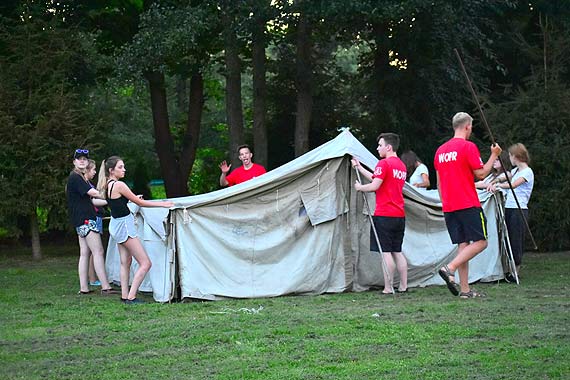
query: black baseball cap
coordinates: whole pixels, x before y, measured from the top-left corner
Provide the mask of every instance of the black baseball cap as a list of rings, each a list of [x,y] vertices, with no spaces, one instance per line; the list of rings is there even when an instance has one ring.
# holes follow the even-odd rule
[[[89,158],[89,150],[85,149],[76,149],[73,156],[74,159],[77,159],[81,157]]]

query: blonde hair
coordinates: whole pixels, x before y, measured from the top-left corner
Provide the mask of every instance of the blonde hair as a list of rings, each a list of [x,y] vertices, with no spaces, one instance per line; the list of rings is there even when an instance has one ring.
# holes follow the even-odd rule
[[[524,144],[520,143],[516,143],[516,144],[511,145],[508,150],[510,154],[517,158],[520,161],[529,164],[530,162],[530,157],[527,149]]]
[[[112,156],[102,161],[100,168],[98,179],[97,188],[104,199],[108,198],[107,197],[107,185],[108,183],[110,170],[115,168],[118,162],[123,160],[118,156]]]
[[[468,113],[462,112],[458,112],[453,116],[452,123],[453,129],[458,129],[456,128],[462,127],[468,124],[472,123],[473,119]]]

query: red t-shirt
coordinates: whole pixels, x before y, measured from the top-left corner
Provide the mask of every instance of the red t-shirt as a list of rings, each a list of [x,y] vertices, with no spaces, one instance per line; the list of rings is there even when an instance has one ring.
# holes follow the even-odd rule
[[[434,159],[434,166],[439,175],[439,184],[444,212],[450,212],[475,207],[481,207],[474,183],[474,170],[482,168],[484,165],[481,159],[479,151],[475,144],[462,138],[452,138],[437,149]]]
[[[253,163],[252,167],[246,170],[243,165],[236,169],[231,172],[226,178],[229,186],[232,186],[246,181],[266,173],[265,168],[261,165]]]
[[[371,178],[378,178],[382,180],[380,187],[376,191],[376,208],[373,216],[401,217],[405,217],[404,206],[404,202],[402,190],[406,179],[406,165],[397,157],[393,156],[379,161]]]

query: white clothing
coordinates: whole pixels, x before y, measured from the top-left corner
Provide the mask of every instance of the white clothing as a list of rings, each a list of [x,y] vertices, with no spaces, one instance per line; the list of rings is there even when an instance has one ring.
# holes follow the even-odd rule
[[[132,238],[137,237],[137,230],[134,221],[134,217],[132,213],[128,215],[123,217],[117,218],[112,217],[109,226],[109,232],[112,238],[118,243],[123,243],[130,237]]]
[[[419,183],[423,183],[424,181],[422,177],[422,174],[426,174],[429,178],[429,173],[428,169],[426,165],[422,163],[420,163],[411,176],[408,181],[411,185],[417,184]]]
[[[524,178],[525,180],[522,184],[513,189],[517,198],[522,209],[526,209],[533,189],[534,181],[534,174],[531,168],[529,167],[519,171],[517,166],[511,172],[512,176],[511,181],[512,184],[520,178]],[[507,190],[507,196],[505,206],[507,208],[517,208],[517,204],[509,187]]]

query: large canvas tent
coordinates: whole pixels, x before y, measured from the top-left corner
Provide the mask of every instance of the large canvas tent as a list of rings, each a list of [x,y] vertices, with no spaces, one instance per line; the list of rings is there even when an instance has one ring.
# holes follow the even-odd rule
[[[383,285],[379,254],[369,252],[370,226],[363,196],[352,188],[357,176],[349,163],[352,155],[372,169],[378,160],[346,129],[333,140],[278,168],[244,183],[210,193],[173,199],[175,206],[172,210],[131,206],[135,215],[139,236],[154,265],[140,288],[144,291],[152,291],[155,301],[166,302],[175,297],[177,285],[182,298],[202,299],[271,297],[289,294],[316,294],[366,290]],[[404,190],[406,206],[406,228],[403,249],[409,261],[409,287],[443,284],[436,271],[457,251],[448,236],[437,191],[419,191],[407,184]],[[502,278],[503,274],[497,233],[496,204],[491,196],[481,193],[482,204],[488,219],[489,247],[470,263],[470,281],[490,281]],[[120,282],[118,250],[114,241],[110,239],[107,252],[107,271],[111,281]],[[370,207],[374,210],[374,196],[371,192],[367,197]]]

